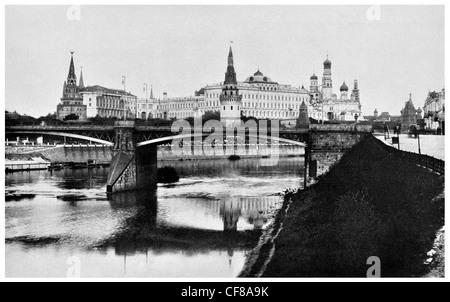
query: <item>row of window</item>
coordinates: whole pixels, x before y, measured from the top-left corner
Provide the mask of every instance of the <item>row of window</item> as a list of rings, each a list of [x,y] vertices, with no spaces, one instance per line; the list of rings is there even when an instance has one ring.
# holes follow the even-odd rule
[[[276,118],[294,117],[298,117],[298,112],[292,111],[288,112],[286,111],[269,111],[249,110],[243,110],[244,115],[249,116],[251,116],[259,118],[271,118],[269,117]]]
[[[269,100],[290,101],[305,101],[308,99],[305,97],[296,96],[276,95],[272,95],[260,94],[262,95],[256,94],[242,94],[244,100],[245,99],[254,99]],[[205,98],[218,98],[220,94],[212,94],[213,96],[207,94]]]
[[[79,107],[75,108],[69,107],[63,107],[63,108],[59,110],[61,111],[84,111],[84,109]]]
[[[97,98],[96,101],[96,106],[99,107],[115,109],[123,108],[123,101],[119,99],[103,98]],[[91,98],[89,98],[89,102],[91,102]]]

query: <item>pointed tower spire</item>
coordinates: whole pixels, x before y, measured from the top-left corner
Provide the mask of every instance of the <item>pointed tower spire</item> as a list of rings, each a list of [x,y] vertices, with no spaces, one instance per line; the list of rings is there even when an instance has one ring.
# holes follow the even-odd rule
[[[229,49],[228,62],[228,66],[233,66],[234,64],[233,59],[233,55],[231,45]]]
[[[225,74],[225,79],[224,84],[237,84],[236,75],[234,68],[233,55],[231,46],[230,46],[228,58],[228,62],[227,71]]]
[[[80,74],[79,86],[78,84],[79,88],[84,88],[83,74],[82,71],[83,66],[81,66],[80,69],[81,69]]]
[[[74,51],[71,51],[71,59],[70,63],[68,76],[67,79],[67,85],[72,86],[76,86],[76,80],[75,69],[73,59],[73,55]]]
[[[153,92],[152,87],[151,85],[150,99],[153,99]]]

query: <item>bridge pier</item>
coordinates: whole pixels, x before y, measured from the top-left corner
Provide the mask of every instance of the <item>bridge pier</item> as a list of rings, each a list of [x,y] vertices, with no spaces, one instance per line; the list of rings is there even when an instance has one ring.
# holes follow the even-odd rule
[[[107,182],[107,193],[112,193],[145,188],[154,188],[157,184],[157,145],[148,145],[137,148],[134,121],[117,121],[114,126],[115,132],[115,141],[113,155]]]
[[[371,135],[372,127],[367,125],[354,125],[336,124],[324,125],[316,124],[314,125],[310,125],[309,132],[309,140],[306,154],[305,155],[305,163],[308,167],[305,171],[305,187],[307,180],[314,180],[319,176],[328,172],[333,165],[340,161],[343,155],[355,145],[368,135]]]

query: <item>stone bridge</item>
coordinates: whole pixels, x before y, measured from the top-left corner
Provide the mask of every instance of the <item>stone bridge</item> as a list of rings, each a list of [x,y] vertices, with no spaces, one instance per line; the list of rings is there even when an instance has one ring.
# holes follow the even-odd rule
[[[194,152],[201,152],[204,147],[219,149],[228,155],[244,155],[249,153],[251,148],[267,148],[269,154],[275,154],[271,152],[280,142],[303,146],[305,150],[305,181],[311,177],[316,177],[328,170],[330,166],[339,160],[345,152],[366,135],[371,135],[371,127],[356,124],[350,125],[322,125],[312,124],[307,128],[280,129],[277,127],[253,131],[242,127],[243,132],[238,129],[213,129],[183,128],[173,129],[169,127],[137,126],[134,121],[117,121],[114,126],[79,125],[75,126],[6,126],[5,134],[29,134],[62,136],[80,139],[109,146],[113,149],[113,155],[107,183],[107,192],[111,193],[142,188],[157,187],[157,145],[171,143],[180,150],[187,147]]]

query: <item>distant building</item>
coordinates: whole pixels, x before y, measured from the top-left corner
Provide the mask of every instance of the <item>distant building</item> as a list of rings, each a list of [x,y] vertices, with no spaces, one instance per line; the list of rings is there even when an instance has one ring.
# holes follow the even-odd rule
[[[264,74],[258,69],[254,74],[249,76],[242,82],[236,80],[236,88],[242,98],[242,103],[239,105],[232,105],[234,110],[238,107],[243,116],[254,117],[261,119],[279,119],[283,124],[290,125],[295,125],[298,117],[301,102],[309,103],[309,95],[307,90],[302,87],[299,88],[284,84],[280,84]],[[204,87],[204,100],[199,103],[199,109],[202,114],[207,111],[221,111],[228,117],[229,112],[220,107],[220,99],[225,83],[210,84]],[[229,55],[233,61],[233,55],[230,48]],[[226,109],[231,110],[231,107],[225,107]]]
[[[391,116],[389,112],[381,112],[381,114],[379,114],[377,109],[374,110],[374,115],[368,116],[363,116],[364,120],[372,122],[387,122],[396,121],[400,119],[400,116]]]
[[[444,134],[445,124],[445,89],[440,90],[442,91],[437,92],[433,91],[428,93],[427,97],[424,104],[424,120],[426,129],[436,130],[440,129],[442,134]]]
[[[167,119],[177,118],[175,119],[183,118],[194,117],[198,116],[199,112],[199,108],[204,99],[203,96],[177,97],[169,98],[167,93],[164,91],[162,99],[150,99],[153,105],[148,104],[146,105],[153,108],[152,114],[154,118]],[[216,111],[220,110],[217,106]]]
[[[83,97],[83,102],[87,108],[87,118],[97,117],[95,116],[104,117],[111,117],[122,118],[126,114],[126,118],[133,119],[136,115],[136,107],[137,97],[123,90],[106,88],[98,85],[85,87],[79,91]]]
[[[86,119],[86,105],[83,104],[83,98],[80,89],[83,89],[84,86],[82,73],[81,71],[79,85],[77,85],[77,78],[75,73],[75,69],[73,59],[73,52],[71,52],[71,59],[67,79],[64,83],[63,88],[63,94],[59,104],[57,105],[57,109],[56,113],[58,119],[63,120],[67,116],[73,114],[78,116],[78,119],[82,120]]]
[[[324,70],[322,80],[321,90],[319,89],[318,78],[314,73],[310,78],[310,89],[309,93],[310,97],[310,109],[309,113],[311,117],[317,120],[356,121],[361,115],[361,105],[358,85],[358,81],[354,79],[354,87],[349,97],[348,94],[348,87],[344,81],[340,88],[340,99],[333,91],[331,72],[331,62],[327,57],[323,64],[324,66]]]
[[[126,114],[126,118],[135,118],[137,113],[136,109],[137,97],[123,90],[106,88],[98,85],[90,86],[85,87],[83,78],[83,74],[81,70],[79,83],[77,86],[77,81],[73,59],[73,52],[71,52],[71,58],[68,77],[63,86],[63,96],[61,99],[61,103],[57,105],[57,118],[62,120],[69,114],[77,114],[81,120],[98,116],[103,117],[111,117],[122,118]]]
[[[402,131],[406,131],[409,130],[412,125],[416,126],[421,118],[423,117],[421,115],[422,111],[420,107],[416,110],[414,106],[412,101],[411,94],[409,100],[405,103],[405,107],[401,110],[401,117]]]
[[[231,46],[230,46],[228,58],[228,64],[224,82],[219,98],[220,102],[220,119],[222,124],[227,127],[232,127],[239,126],[241,123],[242,97],[239,93],[237,85],[236,73],[234,67],[233,56]]]

